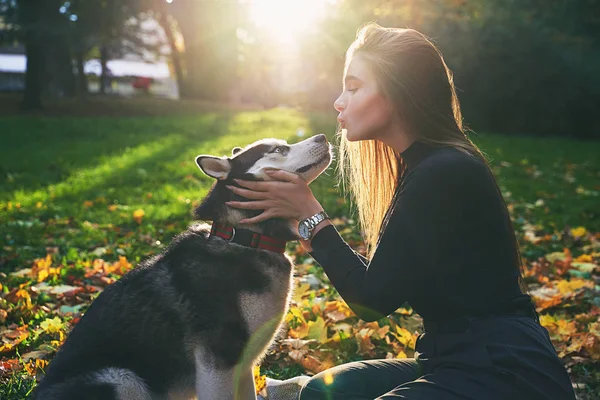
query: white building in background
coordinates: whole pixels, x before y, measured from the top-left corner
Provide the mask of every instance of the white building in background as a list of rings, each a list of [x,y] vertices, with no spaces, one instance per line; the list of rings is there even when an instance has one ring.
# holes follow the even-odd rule
[[[0,53],[0,91],[21,91],[24,89],[25,83],[26,57],[20,54],[4,54]]]
[[[179,95],[176,80],[166,62],[148,63],[141,61],[121,59],[107,61],[107,67],[109,71],[110,86],[106,92],[126,96],[133,96],[139,93],[131,84],[138,78],[152,78],[153,82],[148,93],[155,96],[177,99]],[[26,56],[22,54],[12,54],[0,52],[0,91],[23,91],[25,84]],[[84,71],[86,75],[99,77],[101,73],[100,60],[88,60],[84,65]],[[88,89],[90,93],[99,93],[99,79],[88,79]]]

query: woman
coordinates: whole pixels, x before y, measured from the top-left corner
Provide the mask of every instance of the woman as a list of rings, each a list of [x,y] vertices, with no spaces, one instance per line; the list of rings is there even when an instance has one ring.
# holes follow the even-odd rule
[[[345,130],[340,147],[340,170],[354,196],[368,247],[367,258],[360,256],[346,244],[328,218],[312,227],[304,220],[324,210],[305,183],[294,175],[281,171],[272,172],[273,182],[238,182],[241,187],[231,187],[234,192],[251,200],[247,202],[232,202],[230,206],[265,211],[244,222],[250,224],[272,217],[297,218],[306,240],[300,241],[322,267],[342,297],[362,320],[373,321],[392,313],[406,301],[423,317],[425,333],[417,339],[415,359],[361,361],[338,366],[315,376],[304,385],[300,399],[575,399],[569,378],[549,339],[547,332],[540,324],[530,297],[520,289],[521,263],[516,238],[502,195],[483,155],[464,133],[460,109],[451,74],[437,48],[416,30],[386,28],[370,24],[361,29],[347,53],[343,92],[335,102],[339,123]]]

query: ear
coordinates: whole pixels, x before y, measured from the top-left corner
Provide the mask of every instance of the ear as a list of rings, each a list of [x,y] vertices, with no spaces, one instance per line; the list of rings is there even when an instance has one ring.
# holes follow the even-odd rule
[[[232,150],[232,155],[236,155],[238,153],[243,150],[241,147],[234,147]]]
[[[231,169],[231,166],[228,158],[217,157],[211,156],[200,155],[196,157],[196,162],[200,169],[206,174],[216,179],[223,180],[227,178],[229,173]]]

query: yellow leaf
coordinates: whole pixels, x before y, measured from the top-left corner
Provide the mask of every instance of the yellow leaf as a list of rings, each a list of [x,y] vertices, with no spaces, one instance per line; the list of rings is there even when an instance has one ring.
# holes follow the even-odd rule
[[[42,282],[43,281],[49,276],[48,269],[44,269],[39,271],[38,270],[38,275],[37,280],[38,282]]]
[[[253,374],[255,383],[256,393],[257,394],[258,394],[265,388],[266,384],[266,378],[265,376],[260,374],[260,367],[256,365],[253,368]]]
[[[116,273],[120,275],[122,275],[130,269],[132,268],[132,264],[130,264],[127,260],[127,258],[123,256],[119,256],[119,261],[116,262],[109,266],[107,264],[103,264],[105,274],[112,273]]]
[[[289,336],[293,338],[302,339],[307,337],[309,333],[309,326],[307,323],[303,323],[295,329],[290,329],[288,333]]]
[[[562,295],[567,295],[572,293],[579,289],[584,287],[593,288],[594,286],[593,282],[588,281],[581,279],[571,279],[570,281],[562,280],[558,281],[555,286],[559,291]]]
[[[49,361],[41,359],[37,359],[36,358],[35,363],[36,368],[43,370],[49,363]]]
[[[15,293],[16,297],[25,300],[27,310],[28,309],[32,309],[33,307],[29,293],[24,289],[20,289]]]
[[[574,260],[575,262],[582,263],[592,263],[593,261],[593,259],[591,255],[586,254],[582,254]]]
[[[301,323],[305,325],[306,321],[303,315],[301,310],[297,307],[290,307],[289,311],[286,317],[286,322],[289,323],[292,321],[297,320]]]
[[[407,356],[405,352],[404,351],[400,351],[397,355],[396,358],[402,359],[407,358]]]
[[[584,236],[587,232],[586,228],[584,227],[579,227],[571,229],[571,234],[574,238],[578,238]]]
[[[6,343],[0,346],[0,354],[7,352],[10,352],[8,351],[12,350],[13,346],[11,343]]]
[[[93,201],[86,200],[85,202],[84,200],[83,206],[87,208],[88,208],[94,205]]]
[[[28,374],[32,376],[35,372],[35,369],[33,365],[33,362],[29,362],[25,364],[24,367]]]
[[[577,332],[577,328],[575,324],[575,321],[567,321],[563,319],[561,319],[557,321],[557,333],[564,336],[570,336],[576,333]]]
[[[310,292],[310,285],[305,283],[295,288],[292,299],[294,302],[299,303],[303,300],[301,299]]]
[[[547,254],[546,254],[545,258],[550,262],[552,263],[558,261],[562,261],[566,259],[566,256],[564,252],[555,252]]]
[[[549,315],[542,315],[538,318],[540,319],[540,324],[544,327],[550,330],[550,328],[554,329],[556,325],[556,321],[555,318]]]
[[[145,214],[144,210],[140,209],[138,209],[134,211],[133,216],[134,220],[139,224],[142,222],[142,218],[143,218]]]
[[[40,325],[40,326],[45,332],[50,333],[56,333],[61,332],[62,328],[63,330],[63,324],[59,317],[55,317],[52,319],[47,319],[43,321]]]
[[[396,330],[398,334],[399,335],[395,335],[402,344],[406,346],[410,341],[412,338],[412,334],[406,329],[399,326],[396,326]]]
[[[600,337],[600,323],[598,322],[593,322],[595,323],[591,323],[588,325],[588,329],[589,333],[591,333],[599,337]]]
[[[315,339],[324,344],[327,340],[327,327],[324,319],[319,316],[315,321],[309,321],[308,324],[309,329],[308,334],[308,339]]]
[[[108,206],[108,210],[112,212],[115,211],[118,207],[118,205],[114,204],[112,204]]]

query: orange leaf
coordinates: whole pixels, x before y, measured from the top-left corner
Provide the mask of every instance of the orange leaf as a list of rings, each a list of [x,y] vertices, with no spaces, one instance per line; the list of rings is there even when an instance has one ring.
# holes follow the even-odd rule
[[[551,297],[537,297],[533,296],[533,300],[534,300],[536,306],[536,310],[539,312],[545,309],[553,307],[562,303],[562,297],[559,295],[555,295]]]
[[[306,323],[304,323],[295,329],[289,329],[288,334],[290,337],[295,338],[302,339],[307,337],[309,333],[309,325]]]

